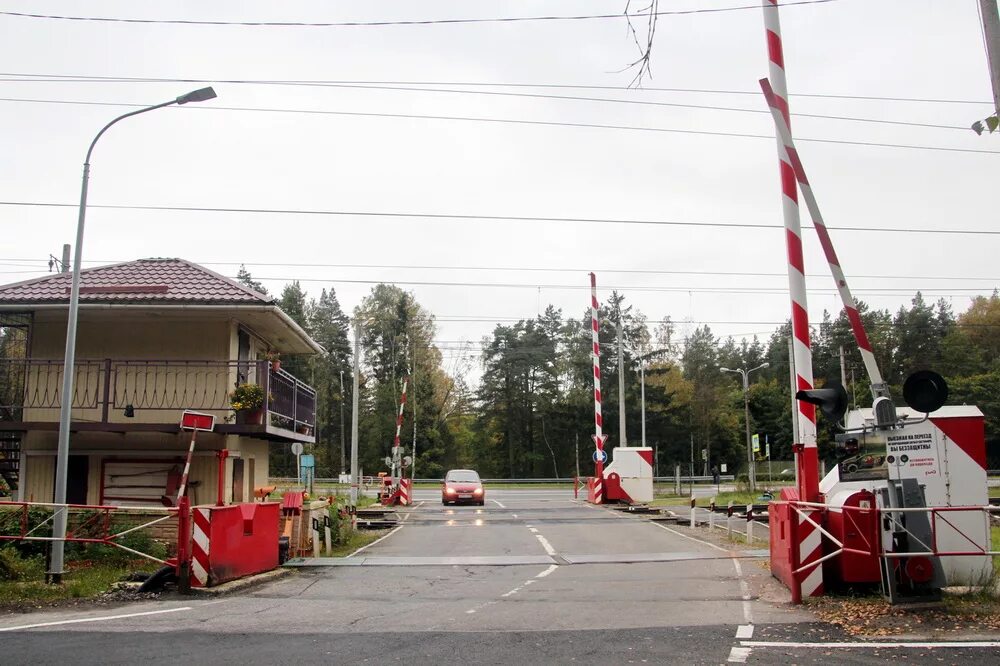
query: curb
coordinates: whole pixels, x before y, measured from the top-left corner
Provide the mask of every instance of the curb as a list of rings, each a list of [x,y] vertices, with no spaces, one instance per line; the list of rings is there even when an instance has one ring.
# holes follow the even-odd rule
[[[220,596],[254,587],[293,574],[292,570],[286,568],[280,567],[273,570],[227,582],[217,586],[206,588],[191,588],[189,597],[202,596],[209,597]]]

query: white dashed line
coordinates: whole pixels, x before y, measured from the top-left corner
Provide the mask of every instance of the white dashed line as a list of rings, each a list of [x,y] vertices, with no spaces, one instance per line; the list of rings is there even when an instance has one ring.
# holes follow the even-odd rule
[[[546,539],[540,534],[535,534],[536,538],[537,538],[548,555],[555,555],[556,551]]]
[[[751,651],[750,648],[740,647],[733,647],[726,662],[733,663],[745,663],[747,660]]]
[[[494,502],[499,508],[503,509],[507,508],[503,504],[496,500],[492,500],[492,498],[490,501]]]
[[[1000,648],[1000,641],[975,641],[963,642],[959,641],[947,642],[880,642],[822,643],[750,641],[743,641],[742,646],[765,648],[769,647],[778,648],[829,649],[896,649],[900,648],[925,649],[945,648],[949,649],[972,648]]]
[[[538,531],[537,529],[533,527],[531,527],[527,528],[533,533],[538,533]]]
[[[536,575],[535,578],[543,578],[549,575],[558,569],[558,565],[552,564],[545,570]]]
[[[750,625],[740,625],[737,629],[736,635],[736,639],[748,639],[752,638],[754,631],[754,627],[751,623]]]

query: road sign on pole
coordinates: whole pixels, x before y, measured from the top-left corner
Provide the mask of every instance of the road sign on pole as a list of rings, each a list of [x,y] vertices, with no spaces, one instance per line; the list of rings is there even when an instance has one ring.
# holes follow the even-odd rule
[[[702,460],[704,461],[708,461],[708,450],[707,448],[703,448],[701,452],[702,454]]]
[[[752,449],[755,454],[760,452],[760,439],[759,434],[753,434],[752,439]]]
[[[592,457],[595,463],[603,463],[607,462],[608,456],[607,452],[602,449],[593,451]]]

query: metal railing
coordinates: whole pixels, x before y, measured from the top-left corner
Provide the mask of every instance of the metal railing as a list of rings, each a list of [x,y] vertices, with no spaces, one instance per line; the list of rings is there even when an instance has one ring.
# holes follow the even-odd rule
[[[118,359],[76,360],[73,402],[74,419],[100,423],[127,423],[132,417],[141,422],[175,421],[175,416],[155,415],[162,412],[178,413],[185,409],[213,412],[221,417],[231,413],[229,392],[239,383],[258,383],[264,390],[264,412],[267,424],[311,435],[315,424],[315,390],[286,371],[272,368],[267,361],[242,361]],[[0,422],[56,422],[62,401],[60,394],[63,372],[62,359],[0,359]]]

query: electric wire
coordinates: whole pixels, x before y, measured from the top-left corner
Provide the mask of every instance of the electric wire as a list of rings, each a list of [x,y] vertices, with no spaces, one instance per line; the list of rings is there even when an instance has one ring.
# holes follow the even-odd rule
[[[87,22],[199,26],[280,27],[314,27],[318,28],[349,27],[417,26],[495,23],[598,20],[708,14],[760,9],[760,4],[712,8],[704,8],[684,10],[645,11],[629,14],[618,12],[611,14],[517,16],[497,17],[369,21],[312,22],[296,21],[235,21],[179,19],[153,19],[112,17],[57,15],[7,11],[0,11],[0,15],[19,18]],[[839,0],[788,0],[776,4],[780,7],[790,7],[825,4]]]
[[[652,127],[591,123],[463,116],[345,111],[256,107],[200,106],[195,110],[219,112],[224,111],[338,116],[343,117],[364,117],[390,119],[427,120],[455,122],[475,122],[479,123],[630,131],[756,139],[775,140],[775,135],[676,128]],[[797,143],[814,143],[911,150],[922,150],[961,153],[1000,155],[1000,151],[948,146],[937,146],[840,139],[829,139],[813,137],[796,137]],[[133,108],[146,108],[145,104],[72,100],[3,97],[0,102],[40,104],[52,104]]]
[[[522,216],[483,214],[454,214],[419,212],[389,212],[356,210],[290,209],[268,208],[147,205],[99,204],[87,203],[88,209],[223,213],[351,217],[373,218],[428,219],[460,221],[548,222],[567,223],[644,225],[716,228],[763,229],[773,231],[784,231],[782,225],[742,222],[702,222],[600,218],[538,216]],[[835,232],[865,232],[950,235],[1000,236],[1000,229],[965,229],[943,228],[837,226]],[[54,208],[78,208],[79,204],[31,201],[0,201],[0,206],[12,206]],[[814,227],[803,225],[801,229],[813,229]]]
[[[561,89],[582,90],[625,91],[636,93],[655,92],[761,96],[760,89],[728,89],[657,87],[644,86],[640,88],[617,85],[534,83],[509,82],[431,81],[351,80],[232,79],[103,76],[97,75],[47,74],[12,72],[0,72],[0,77],[30,77],[34,78],[0,79],[7,82],[42,82],[49,81],[83,83],[133,83],[137,82],[160,83],[229,84],[322,87],[418,86],[436,86]],[[859,95],[828,93],[811,93],[796,92],[788,94],[792,98],[806,98],[937,104],[990,105],[990,100],[978,100]]]

